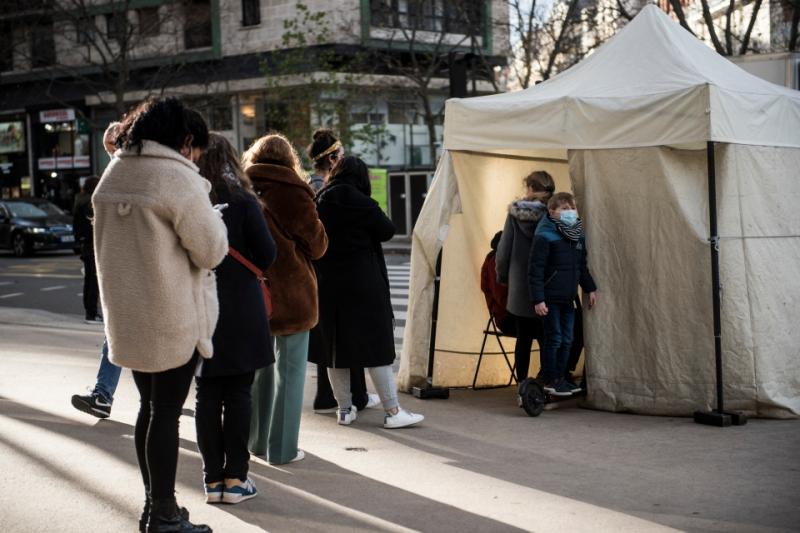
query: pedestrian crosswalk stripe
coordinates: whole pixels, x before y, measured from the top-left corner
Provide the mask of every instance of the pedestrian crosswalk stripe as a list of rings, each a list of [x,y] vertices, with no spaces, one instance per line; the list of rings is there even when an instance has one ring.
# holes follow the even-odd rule
[[[39,289],[43,292],[58,290],[66,288],[66,286],[62,285],[58,285],[56,286],[46,287]]]
[[[398,306],[407,307],[408,305],[408,299],[400,298],[391,298],[391,302],[392,306]]]
[[[409,294],[409,290],[407,289],[401,289],[393,287],[392,288],[391,286],[390,291],[392,295],[401,295],[408,296]]]

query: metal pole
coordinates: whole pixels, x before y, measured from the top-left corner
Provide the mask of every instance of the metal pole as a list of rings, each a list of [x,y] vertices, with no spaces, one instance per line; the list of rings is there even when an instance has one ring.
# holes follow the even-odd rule
[[[449,389],[447,388],[433,386],[434,361],[436,348],[436,338],[440,289],[442,254],[442,249],[438,254],[435,268],[434,287],[434,294],[431,319],[431,330],[429,346],[429,357],[426,383],[424,387],[413,387],[412,390],[413,395],[422,399],[429,399],[434,398],[445,399],[449,398]]]
[[[435,268],[434,287],[434,296],[432,308],[431,323],[431,334],[429,346],[429,356],[427,376],[429,384],[431,385],[434,371],[434,362],[436,338],[438,317],[438,311],[440,290],[442,251],[441,249],[438,254]]]
[[[707,145],[707,165],[709,208],[709,238],[711,257],[712,281],[713,325],[715,354],[716,392],[717,408],[711,411],[695,411],[693,420],[697,423],[721,427],[746,424],[747,418],[742,412],[724,412],[722,359],[721,320],[721,294],[718,227],[717,220],[716,189],[715,144],[712,140]]]
[[[710,141],[707,144],[709,211],[710,245],[712,277],[713,326],[715,349],[716,381],[717,411],[721,413],[724,409],[722,365],[721,324],[721,312],[719,254],[719,240],[717,222],[716,189],[715,148],[715,143]]]

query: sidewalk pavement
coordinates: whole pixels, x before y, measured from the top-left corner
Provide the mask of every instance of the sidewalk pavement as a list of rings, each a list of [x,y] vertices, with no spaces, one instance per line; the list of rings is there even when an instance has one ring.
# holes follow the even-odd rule
[[[216,532],[406,531],[469,532],[553,531],[630,532],[673,530],[743,532],[800,531],[800,421],[751,420],[746,426],[722,429],[696,425],[689,419],[624,415],[578,409],[558,409],[530,419],[516,406],[514,388],[481,391],[453,390],[449,400],[421,400],[401,394],[402,405],[427,416],[421,427],[391,431],[382,429],[380,410],[364,411],[352,427],[338,427],[333,416],[314,415],[310,407],[315,386],[313,369],[308,373],[300,445],[307,452],[305,461],[274,468],[255,458],[250,471],[260,491],[259,497],[236,506],[212,506],[203,503],[201,468],[193,421],[193,394],[187,401],[182,422],[177,490],[179,502],[190,510],[193,520],[211,525]],[[110,420],[100,421],[72,409],[69,398],[94,382],[102,338],[100,327],[82,324],[78,318],[0,307],[0,465],[6,490],[0,491],[0,532],[135,531],[143,497],[132,438],[138,398],[129,372],[124,371]]]

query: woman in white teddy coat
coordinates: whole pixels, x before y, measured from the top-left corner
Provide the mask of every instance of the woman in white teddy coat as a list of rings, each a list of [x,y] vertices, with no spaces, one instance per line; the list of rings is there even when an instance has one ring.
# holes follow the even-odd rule
[[[210,531],[208,526],[190,524],[187,512],[177,507],[174,492],[178,452],[178,420],[200,357],[209,358],[214,354],[211,340],[219,313],[213,268],[221,262],[228,250],[226,226],[209,201],[210,184],[201,177],[194,162],[208,142],[208,129],[200,117],[173,98],[147,100],[129,113],[121,125],[115,156],[104,173],[92,199],[95,216],[95,245],[99,284],[111,362],[131,369],[142,400],[135,428],[136,450],[147,498],[140,526],[149,532],[168,531],[203,533]]]

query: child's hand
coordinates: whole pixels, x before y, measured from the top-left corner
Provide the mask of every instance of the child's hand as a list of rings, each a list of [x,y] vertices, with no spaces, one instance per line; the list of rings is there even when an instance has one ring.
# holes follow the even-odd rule
[[[535,313],[539,316],[546,316],[548,313],[548,309],[545,302],[539,302],[541,303],[535,305],[534,310],[535,308]]]
[[[597,294],[595,290],[594,292],[592,292],[588,293],[588,300],[589,298],[588,304],[588,308],[591,309],[596,305],[597,301]]]

